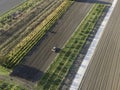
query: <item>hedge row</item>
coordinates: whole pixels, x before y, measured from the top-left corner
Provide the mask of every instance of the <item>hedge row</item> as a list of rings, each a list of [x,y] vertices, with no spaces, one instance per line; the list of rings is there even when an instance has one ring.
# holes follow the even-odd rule
[[[47,71],[41,79],[38,84],[38,90],[58,90],[59,86],[60,88],[61,83],[65,77],[74,61],[75,61],[86,40],[90,33],[93,29],[100,16],[102,15],[103,11],[104,10],[106,6],[102,4],[95,4],[89,14],[88,14],[80,25],[76,32],[75,32],[71,38],[65,46],[60,53],[56,58],[55,60],[51,65]]]

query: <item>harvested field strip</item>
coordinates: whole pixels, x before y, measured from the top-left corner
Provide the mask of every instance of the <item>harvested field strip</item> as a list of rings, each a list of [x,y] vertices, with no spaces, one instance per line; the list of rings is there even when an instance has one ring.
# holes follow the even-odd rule
[[[0,45],[1,52],[6,51],[5,53],[9,52],[13,47],[14,49],[15,44],[16,46],[18,42],[19,44],[20,40],[21,40],[25,37],[39,24],[40,24],[40,21],[41,23],[43,19],[51,13],[54,9],[54,8],[58,7],[61,2],[62,1],[58,2],[60,1],[55,2],[57,1],[53,2],[49,5],[42,11],[39,13],[41,14],[39,14],[31,21],[26,24],[25,25],[25,26],[15,33],[15,34],[5,41],[6,42]]]
[[[61,5],[46,18],[43,22],[34,29],[34,31],[33,31],[18,44],[15,48],[10,51],[6,57],[8,57],[8,59],[5,64],[5,66],[12,68],[14,66],[19,62],[21,61],[21,60],[34,45],[39,41],[46,32],[46,31],[50,29],[50,28],[56,21],[57,20],[62,16],[62,15],[68,8],[72,3],[71,1],[64,1]]]
[[[70,40],[66,43],[65,47],[62,49],[60,53],[56,58],[47,71],[41,79],[39,83],[38,84],[38,89],[41,90],[52,90],[57,89],[59,88],[61,83],[65,77],[74,61],[77,57],[77,56],[82,48],[84,44],[86,41],[86,40],[90,33],[93,29],[100,16],[102,15],[104,8],[105,10],[106,5],[100,4],[95,4],[92,9],[82,22],[77,29],[77,30],[73,35]]]

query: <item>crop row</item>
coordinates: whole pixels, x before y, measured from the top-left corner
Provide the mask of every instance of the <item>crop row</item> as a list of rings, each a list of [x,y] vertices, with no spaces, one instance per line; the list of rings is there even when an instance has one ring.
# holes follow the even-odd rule
[[[56,19],[57,21],[68,8],[71,4],[72,3],[68,1],[64,1],[61,5],[54,10],[47,18],[46,16],[46,19],[42,21],[43,22],[39,25],[27,36],[18,44],[6,55],[6,62],[4,64],[5,66],[11,68],[19,63],[24,56],[29,52],[29,49],[30,51],[32,47],[44,36],[47,30],[49,30],[52,25],[56,22]]]
[[[66,43],[65,47],[62,49],[60,53],[56,58],[47,71],[41,79],[38,84],[38,90],[56,90],[60,87],[61,83],[65,77],[74,61],[75,61],[86,40],[90,33],[93,29],[94,28],[96,23],[102,14],[104,9],[105,9],[106,6],[102,4],[95,4],[92,9],[89,13],[85,18],[81,24],[80,24],[78,29],[77,30],[73,35],[70,40]]]

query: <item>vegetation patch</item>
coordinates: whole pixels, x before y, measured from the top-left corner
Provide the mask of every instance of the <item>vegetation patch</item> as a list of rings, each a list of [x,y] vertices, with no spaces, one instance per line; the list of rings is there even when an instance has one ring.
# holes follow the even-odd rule
[[[0,90],[27,90],[17,85],[11,84],[8,83],[0,80]]]
[[[49,2],[45,1],[41,2],[43,0],[41,0],[39,5],[38,5],[34,8],[28,13],[23,13],[25,14],[17,19],[21,19],[17,21],[20,21],[15,23],[17,24],[13,25],[13,23],[11,27],[9,30],[5,31],[2,31],[1,29],[1,34],[0,43],[1,41],[0,48],[0,53],[4,55],[6,54],[13,48],[24,38],[38,26],[51,12],[54,12],[52,11],[56,9],[55,8],[59,6],[63,1],[51,0]]]
[[[22,13],[27,13],[28,12],[38,4],[40,4],[38,3],[42,0],[26,0],[25,2],[14,8],[0,16],[0,30],[6,30],[14,23],[15,23],[18,18],[24,14]]]
[[[0,65],[0,75],[9,75],[11,72],[12,71]]]
[[[47,71],[41,79],[38,84],[38,90],[56,90],[60,87],[61,83],[65,77],[69,70],[71,66],[76,59],[79,54],[79,53],[83,46],[86,41],[86,40],[90,33],[93,29],[95,27],[96,23],[102,14],[104,9],[105,9],[106,5],[100,4],[94,4],[94,5],[91,10],[81,23],[78,27],[76,31],[72,36],[68,42],[66,44],[59,54],[51,65]]]

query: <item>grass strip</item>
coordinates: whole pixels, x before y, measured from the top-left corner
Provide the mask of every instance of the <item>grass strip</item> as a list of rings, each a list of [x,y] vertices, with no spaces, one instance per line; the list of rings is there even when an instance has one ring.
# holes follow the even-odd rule
[[[101,15],[102,15],[104,8],[105,10],[106,5],[100,4],[96,4],[98,3],[94,4],[91,10],[84,19],[77,29],[77,30],[72,36],[68,42],[66,44],[60,53],[56,58],[49,68],[48,69],[44,75],[41,79],[38,84],[38,90],[56,90],[60,87],[61,83],[65,77],[74,61],[75,61],[84,44],[86,41],[86,40],[90,33],[92,31]]]

